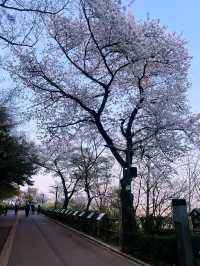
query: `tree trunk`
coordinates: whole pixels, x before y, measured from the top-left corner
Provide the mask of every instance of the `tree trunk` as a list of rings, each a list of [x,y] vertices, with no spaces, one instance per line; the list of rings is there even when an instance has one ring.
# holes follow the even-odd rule
[[[55,202],[54,208],[56,209],[57,208],[58,200],[58,187],[56,187],[56,191]]]
[[[148,171],[147,175],[147,179],[146,186],[147,184],[146,193],[146,211],[145,226],[145,231],[146,233],[150,233],[151,230],[150,226],[151,228],[150,217],[150,163],[148,163],[147,167]]]
[[[120,198],[121,202],[121,219],[120,242],[121,250],[124,252],[129,253],[134,249],[134,245],[136,238],[137,229],[135,215],[133,205],[133,196],[131,192],[131,182],[132,178],[130,177],[130,173],[127,172],[129,171],[124,170],[123,173],[123,177],[120,182],[121,184]]]
[[[92,200],[92,198],[88,197],[88,199],[86,207],[86,211],[90,211],[89,210]]]
[[[191,210],[191,177],[189,173],[189,181],[188,179],[189,185],[188,184],[189,189],[188,202],[188,209],[190,214]]]
[[[69,200],[68,196],[66,194],[65,196],[63,206],[64,209],[67,209],[68,208]]]
[[[61,172],[62,171],[58,171],[58,173],[61,179],[63,190],[64,195],[64,199],[63,208],[67,209],[69,202],[70,198],[69,197],[68,191],[66,187],[65,180]]]

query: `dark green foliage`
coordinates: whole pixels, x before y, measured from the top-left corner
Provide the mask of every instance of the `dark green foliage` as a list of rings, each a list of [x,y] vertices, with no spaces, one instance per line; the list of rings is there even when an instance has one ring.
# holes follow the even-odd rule
[[[200,257],[200,234],[193,234],[192,237],[192,243],[194,255],[197,259],[198,258]]]
[[[0,186],[0,200],[3,199],[11,198],[12,196],[20,194],[19,193],[19,187],[13,183],[11,184],[7,183],[3,182],[5,183],[1,183]]]
[[[0,182],[4,181],[9,183],[13,182],[17,184],[23,185],[25,182],[29,184],[31,184],[29,177],[35,173],[35,169],[36,169],[32,161],[34,156],[30,154],[31,146],[31,145],[21,138],[17,138],[12,136],[6,135],[2,135],[0,132]]]
[[[152,262],[153,265],[173,265],[176,261],[177,258],[176,241],[175,235],[168,236],[148,235],[139,235],[138,234],[136,244],[137,242],[137,249],[132,251],[132,255],[140,257]]]
[[[0,216],[4,211],[4,206],[2,205],[0,205]]]
[[[152,264],[156,266],[157,265],[161,266],[162,265],[176,265],[177,259],[177,253],[176,238],[174,234],[170,234],[169,230],[168,232],[167,232],[163,232],[163,236],[159,235],[139,235],[136,242],[137,244],[137,250],[133,250],[132,253],[134,255],[152,262]],[[195,234],[193,235],[192,236],[192,242],[193,250],[195,258],[199,258],[200,256],[200,235],[196,234]],[[164,235],[166,233],[165,237]]]
[[[146,234],[155,234],[160,235],[160,233],[165,232],[171,232],[172,229],[168,229],[166,230],[167,227],[169,227],[169,217],[157,216],[150,215],[149,217],[144,217],[144,216],[139,218],[141,225],[142,228],[141,231]]]
[[[152,234],[156,235],[168,237],[168,236],[175,235],[175,230],[173,229],[164,229],[166,230],[156,231]]]
[[[32,183],[31,179],[30,179],[32,175],[36,173],[37,168],[35,163],[37,159],[34,153],[34,145],[28,142],[23,138],[14,136],[11,131],[14,125],[13,125],[5,108],[0,107],[0,198],[4,198],[8,195],[15,194],[17,190],[17,185],[22,185],[26,184],[31,185]]]

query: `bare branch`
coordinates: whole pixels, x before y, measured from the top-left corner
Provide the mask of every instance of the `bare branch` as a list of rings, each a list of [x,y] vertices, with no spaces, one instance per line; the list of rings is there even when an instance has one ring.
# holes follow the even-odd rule
[[[13,10],[19,12],[31,12],[38,13],[42,14],[55,15],[59,13],[65,9],[69,2],[68,0],[61,8],[56,11],[50,11],[48,10],[48,6],[44,7],[43,9],[35,8],[28,8],[21,6],[22,7],[17,6],[13,6],[7,5],[6,4],[7,1],[2,1],[4,2],[0,3],[0,7],[10,10]]]

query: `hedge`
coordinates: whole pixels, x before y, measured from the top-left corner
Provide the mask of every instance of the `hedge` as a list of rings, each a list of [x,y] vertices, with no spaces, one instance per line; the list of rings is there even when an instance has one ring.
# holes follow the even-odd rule
[[[0,216],[3,212],[4,214],[4,206],[0,205]]]
[[[151,263],[156,266],[159,265],[171,265],[175,264],[177,259],[177,255],[176,240],[175,235],[168,236],[150,235],[146,235],[142,234],[144,235],[138,235],[137,238],[136,245],[132,251],[132,255],[143,259]]]
[[[132,250],[132,255],[139,257],[148,261],[151,261],[154,266],[169,265],[177,265],[177,255],[176,236],[174,235],[165,236],[155,235],[138,235],[137,240],[137,244],[136,248]],[[200,257],[200,234],[192,234],[191,239],[192,237],[192,244],[194,255],[196,259]]]

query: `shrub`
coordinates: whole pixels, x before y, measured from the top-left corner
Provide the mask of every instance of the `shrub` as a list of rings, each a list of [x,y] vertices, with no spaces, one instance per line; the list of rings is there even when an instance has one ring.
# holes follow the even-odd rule
[[[4,211],[4,206],[2,205],[0,205],[0,216]]]
[[[139,256],[137,257],[145,258],[149,261],[150,260],[155,266],[158,265],[172,265],[176,264],[177,260],[177,251],[176,238],[175,234],[172,234],[173,231],[169,231],[170,235],[148,235],[142,234],[144,235],[138,235],[136,243],[137,243],[136,249],[132,250],[132,255]],[[192,237],[192,246],[194,254],[195,259],[196,258],[200,257],[200,234],[193,234]]]
[[[137,238],[137,242],[136,240],[137,245],[134,249],[132,255],[137,255],[140,257],[147,258],[152,261],[153,265],[162,265],[162,263],[166,263],[163,265],[169,264],[173,264],[175,263],[177,259],[177,255],[176,240],[175,235],[167,236],[150,235],[146,235],[142,234],[144,235],[138,235]]]
[[[200,257],[200,234],[193,234],[192,237],[192,244],[194,255],[196,258],[199,257]]]

